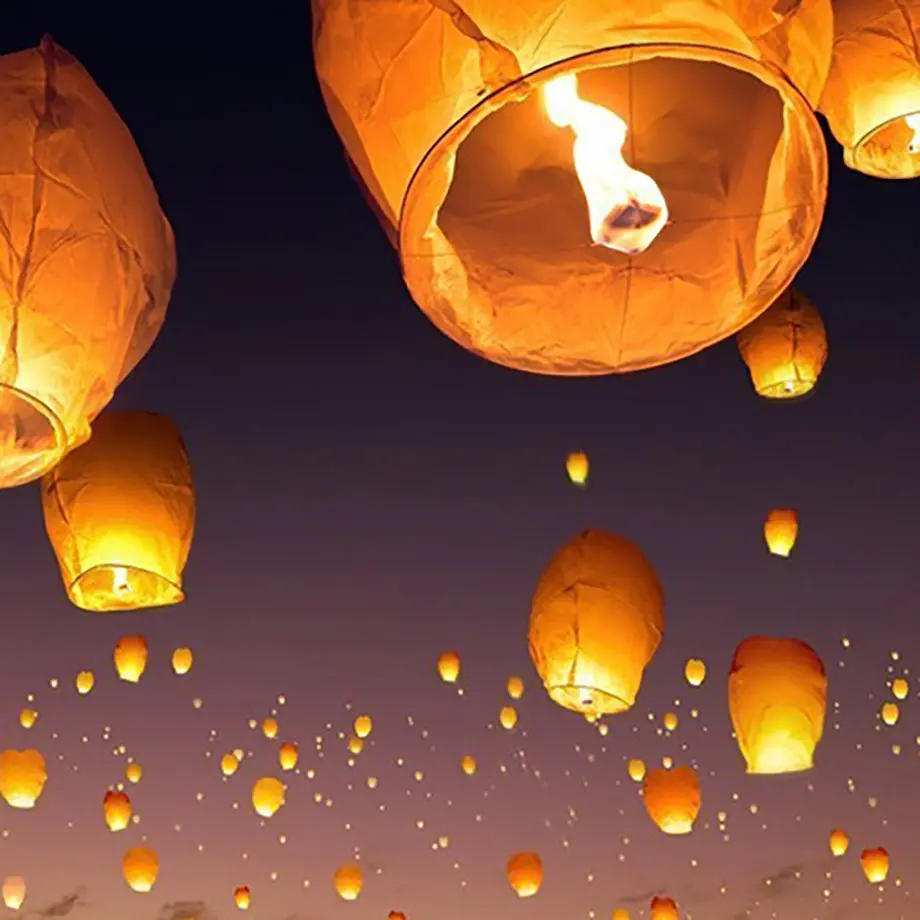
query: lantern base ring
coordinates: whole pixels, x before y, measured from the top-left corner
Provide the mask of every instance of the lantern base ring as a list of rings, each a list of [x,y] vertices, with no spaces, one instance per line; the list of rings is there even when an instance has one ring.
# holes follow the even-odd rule
[[[572,684],[563,685],[547,685],[546,690],[553,701],[564,708],[587,715],[596,717],[621,713],[630,710],[633,704],[617,696],[594,687],[580,686]]]
[[[0,489],[22,485],[38,479],[59,462],[67,450],[67,437],[64,425],[52,409],[28,392],[6,384],[0,384]]]
[[[123,612],[143,608],[167,606],[182,602],[186,598],[181,586],[173,582],[161,574],[141,567],[124,564],[107,562],[93,566],[80,574],[67,589],[68,596],[73,603],[82,609],[93,612]]]

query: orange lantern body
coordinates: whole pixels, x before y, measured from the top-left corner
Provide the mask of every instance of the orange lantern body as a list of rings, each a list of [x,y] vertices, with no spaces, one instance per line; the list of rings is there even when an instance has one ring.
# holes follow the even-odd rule
[[[849,838],[845,831],[840,829],[836,829],[831,832],[829,840],[830,850],[835,857],[839,857],[845,855],[848,850],[849,844]]]
[[[336,870],[333,880],[334,886],[341,899],[347,901],[357,900],[363,887],[363,877],[361,869],[356,865],[345,865]]]
[[[769,514],[764,525],[764,537],[770,552],[774,555],[788,557],[796,542],[798,531],[798,523],[795,511],[791,509],[774,509]]]
[[[172,657],[172,666],[174,671],[177,675],[182,676],[188,673],[193,665],[194,659],[193,653],[191,649],[186,647],[175,648]]]
[[[890,861],[888,851],[884,848],[880,848],[864,850],[861,855],[861,865],[866,879],[873,884],[880,884],[886,880],[890,869]]]
[[[284,784],[278,779],[271,777],[263,777],[254,784],[252,791],[252,801],[255,812],[263,817],[272,817],[285,803],[285,796],[286,792]]]
[[[116,832],[126,829],[130,823],[133,811],[131,801],[125,793],[109,789],[105,794],[103,804],[104,817],[107,825],[111,831]]]
[[[171,605],[183,601],[182,574],[189,554],[195,519],[195,502],[189,460],[178,428],[164,416],[138,411],[112,411],[99,417],[93,437],[45,476],[42,485],[42,501],[47,534],[57,557],[68,596],[76,606],[93,611],[115,611]]]
[[[647,768],[645,762],[641,759],[636,758],[628,760],[627,771],[631,779],[635,782],[642,782],[646,776]]]
[[[543,876],[543,868],[542,861],[537,853],[531,852],[521,852],[512,856],[508,861],[506,868],[507,877],[510,885],[517,895],[522,898],[534,896],[541,887]]]
[[[844,161],[851,168],[878,178],[899,179],[920,177],[920,61],[914,51],[920,41],[920,2],[916,0],[833,0],[835,35],[831,67],[820,106],[834,135],[844,148]]]
[[[895,678],[892,684],[892,692],[896,699],[902,701],[906,699],[909,693],[909,684],[905,678]]]
[[[39,478],[90,435],[90,424],[111,399],[116,388],[149,349],[163,323],[175,274],[174,238],[144,164],[129,132],[92,78],[72,56],[46,38],[40,48],[0,57],[0,135],[0,224],[5,228],[0,248],[0,412],[0,487],[16,486]]]
[[[2,886],[2,894],[4,905],[10,910],[16,911],[21,908],[24,902],[26,894],[26,884],[24,879],[19,876],[9,876],[4,879]]]
[[[589,471],[589,460],[586,454],[582,452],[577,452],[568,455],[566,462],[566,470],[571,482],[579,486],[584,486],[587,480]]]
[[[459,676],[461,668],[461,663],[459,655],[453,651],[446,651],[440,655],[437,664],[438,670],[442,680],[448,683],[452,683],[456,682]]]
[[[672,898],[666,897],[656,897],[652,899],[650,907],[650,920],[679,920],[679,911],[676,903]]]
[[[289,742],[284,742],[279,749],[279,760],[281,768],[286,771],[291,771],[296,767],[299,757],[299,753],[297,745]]]
[[[743,641],[735,651],[729,679],[729,707],[735,733],[750,774],[776,774],[807,770],[813,766],[814,751],[823,734],[826,707],[827,677],[822,661],[812,648],[801,640],[782,638],[754,637]]]
[[[643,798],[647,812],[655,824],[666,834],[679,835],[690,833],[700,810],[701,794],[697,773],[692,767],[682,766],[671,770],[665,769],[655,769],[647,772],[644,778]]]
[[[553,556],[542,575],[533,596],[529,630],[530,655],[551,699],[565,707],[592,717],[629,710],[635,702],[644,670],[659,646],[664,628],[664,596],[657,576],[641,550],[626,539],[601,530],[588,530],[568,542]]]
[[[685,677],[688,683],[692,686],[697,687],[701,686],[705,679],[707,671],[705,663],[702,660],[690,658],[686,663],[685,668]]]
[[[149,893],[155,884],[159,873],[159,861],[156,852],[146,847],[136,847],[127,851],[123,858],[123,875],[127,883],[136,893]]]
[[[47,772],[44,758],[40,752],[33,749],[23,751],[7,750],[0,753],[0,794],[11,807],[22,809],[30,809],[34,807],[44,788],[47,778]]]
[[[781,11],[769,0],[515,0],[478,0],[474,4],[421,0],[313,0],[314,58],[327,108],[365,190],[398,246],[405,280],[415,301],[439,329],[472,352],[506,366],[542,374],[587,375],[636,370],[676,361],[732,334],[763,311],[792,279],[809,254],[822,217],[826,187],[826,151],[813,109],[829,68],[833,28],[830,0],[784,3]],[[584,159],[613,161],[622,148],[626,155],[616,175],[624,206],[607,214],[608,240],[665,215],[636,190],[652,181],[666,201],[668,221],[646,252],[602,246],[587,189],[593,182]],[[616,127],[595,145],[589,134],[549,120],[545,89],[555,78],[577,79],[581,99],[614,114]]]
[[[234,892],[234,901],[237,908],[241,910],[247,910],[251,904],[251,892],[248,886],[238,886]]]
[[[145,671],[148,657],[148,649],[145,637],[138,635],[124,636],[119,639],[113,654],[113,658],[116,670],[120,678],[125,681],[137,683]]]
[[[790,288],[768,309],[738,333],[737,340],[741,356],[748,368],[754,388],[758,395],[768,399],[791,399],[801,397],[813,389],[826,362],[828,351],[826,331],[819,313],[806,297],[799,292]]]

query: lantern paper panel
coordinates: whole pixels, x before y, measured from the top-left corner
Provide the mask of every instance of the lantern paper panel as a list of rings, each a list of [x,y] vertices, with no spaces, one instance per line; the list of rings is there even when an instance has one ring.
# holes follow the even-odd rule
[[[0,244],[0,488],[36,480],[90,435],[90,423],[110,400],[116,388],[149,349],[163,323],[176,271],[173,236],[141,157],[126,126],[91,77],[69,53],[46,38],[39,48],[0,57],[0,220],[5,232]]]
[[[691,832],[701,806],[701,791],[696,770],[688,766],[682,766],[670,770],[661,768],[648,771],[644,777],[643,800],[650,819],[665,833],[671,835],[683,835]]]
[[[58,560],[68,597],[80,608],[96,611],[113,611],[170,605],[183,601],[182,575],[190,549],[195,519],[195,500],[190,463],[178,428],[165,416],[139,411],[108,412],[99,417],[93,437],[42,479],[42,502],[47,533]]]

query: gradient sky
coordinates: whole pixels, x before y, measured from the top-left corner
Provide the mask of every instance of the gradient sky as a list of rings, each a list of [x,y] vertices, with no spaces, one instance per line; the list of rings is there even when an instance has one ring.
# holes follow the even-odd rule
[[[652,893],[675,896],[689,920],[898,920],[915,916],[920,814],[916,699],[894,729],[881,727],[877,713],[892,675],[917,668],[920,489],[920,400],[917,235],[920,183],[875,181],[845,170],[831,141],[831,193],[822,236],[798,283],[817,305],[829,330],[830,358],[815,396],[794,405],[771,405],[755,397],[733,340],[658,371],[586,380],[543,378],[500,368],[463,351],[432,327],[401,284],[397,261],[348,172],[312,75],[306,2],[262,18],[253,6],[206,21],[150,13],[144,24],[129,4],[96,21],[77,3],[42,15],[33,3],[13,2],[0,11],[0,51],[30,47],[48,30],[87,67],[127,122],[144,154],[177,235],[180,271],[166,326],[148,357],[119,390],[113,405],[162,411],[180,424],[194,464],[199,514],[183,606],[105,618],[69,605],[44,534],[37,486],[0,492],[0,747],[40,747],[51,777],[34,812],[0,808],[0,875],[24,875],[30,887],[24,916],[108,920],[212,920],[234,917],[233,888],[249,884],[257,920],[381,919],[397,908],[411,920],[608,918],[617,905],[645,917]],[[644,547],[667,595],[667,632],[632,713],[610,719],[607,737],[547,699],[528,659],[526,632],[531,589],[556,547],[587,525],[610,528]],[[735,644],[754,633],[798,636],[816,647],[828,666],[832,707],[814,771],[787,777],[748,777],[730,732],[725,679]],[[624,764],[631,756],[657,763],[665,753],[700,769],[704,806],[693,834],[669,839],[652,826]],[[277,772],[277,746],[247,724],[276,710],[283,738],[300,742],[302,771],[290,777],[286,808],[265,822],[248,805],[252,781]],[[128,756],[146,769],[131,793],[141,822],[119,835],[106,830],[100,805],[106,788],[121,781]],[[762,520],[774,505],[799,509],[801,536],[790,560],[771,557],[762,542]],[[133,894],[121,879],[121,853],[144,840],[160,853],[161,877],[150,895]],[[117,680],[110,657],[118,636],[141,632],[151,645],[149,671],[137,687]],[[529,848],[543,855],[546,881],[537,898],[519,900],[503,878],[507,856]],[[356,904],[338,901],[330,882],[334,868],[358,855],[366,888]],[[880,845],[891,851],[892,875],[882,890],[864,881],[858,851]],[[372,743],[349,767],[343,734],[359,711],[374,716]],[[515,733],[494,725],[512,673],[527,681]],[[435,659],[447,647],[464,657],[463,696],[436,677]],[[590,487],[580,492],[564,476],[564,454],[578,448],[591,455]],[[692,655],[707,661],[710,678],[696,691],[682,680],[683,661]],[[188,677],[175,677],[168,660],[177,645],[192,645],[198,660]],[[220,778],[218,758],[237,746],[253,753],[230,781]],[[833,861],[826,840],[834,825],[851,833],[851,853]],[[87,667],[98,675],[92,695],[78,697],[72,679]],[[30,692],[40,717],[28,732],[17,721]],[[683,717],[672,738],[656,733],[668,708]],[[457,762],[467,752],[479,758],[479,774],[464,778]]]

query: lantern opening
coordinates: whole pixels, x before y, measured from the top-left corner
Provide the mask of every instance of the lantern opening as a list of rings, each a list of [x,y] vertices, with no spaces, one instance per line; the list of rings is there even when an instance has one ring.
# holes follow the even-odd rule
[[[83,609],[99,612],[123,611],[144,608],[173,605],[182,602],[185,596],[181,586],[174,584],[161,574],[138,567],[113,564],[100,564],[82,573],[72,584],[69,593],[74,603]]]
[[[814,728],[806,713],[797,707],[773,705],[765,711],[756,732],[751,738],[749,746],[750,760],[747,770],[748,774],[773,775],[810,770],[814,764]]]
[[[0,482],[6,487],[22,485],[37,479],[54,466],[65,453],[67,442],[64,426],[53,411],[47,406],[24,391],[0,382]]]
[[[857,142],[852,151],[845,151],[845,157],[854,168],[874,176],[887,177],[894,175],[906,177],[920,176],[920,110],[912,110],[891,118],[869,132]]]
[[[545,689],[552,700],[565,708],[595,717],[607,714],[613,715],[627,711],[632,707],[631,703],[613,693],[607,692],[596,687],[580,686],[576,684],[546,684]]]

